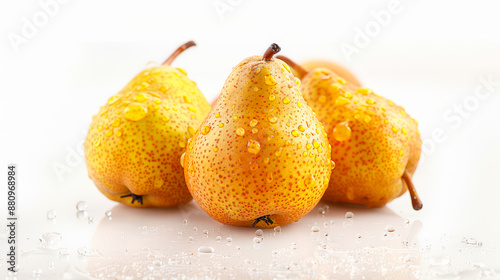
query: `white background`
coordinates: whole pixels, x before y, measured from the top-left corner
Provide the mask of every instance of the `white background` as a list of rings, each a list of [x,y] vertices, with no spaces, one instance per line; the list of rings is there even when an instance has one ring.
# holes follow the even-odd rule
[[[499,4],[495,1],[393,1],[399,7],[383,25],[375,21],[375,14],[388,10],[389,1],[136,1],[69,1],[51,6],[53,13],[44,20],[46,1],[2,1],[0,5],[0,165],[3,171],[9,162],[19,166],[19,206],[21,251],[28,252],[38,247],[38,235],[48,231],[60,232],[70,257],[55,259],[55,270],[48,270],[47,263],[53,252],[22,256],[19,280],[32,276],[33,269],[42,269],[41,279],[78,279],[95,275],[75,251],[82,246],[106,251],[107,242],[95,242],[97,235],[109,241],[108,231],[99,233],[98,227],[106,226],[103,212],[114,207],[113,228],[133,232],[146,223],[174,232],[182,231],[184,236],[164,252],[196,252],[192,262],[200,264],[199,270],[180,270],[179,275],[198,277],[202,275],[217,276],[202,269],[205,260],[215,272],[218,264],[224,263],[241,277],[271,278],[277,275],[264,259],[269,258],[279,264],[290,265],[290,259],[270,257],[271,251],[290,247],[291,242],[304,241],[304,250],[293,250],[299,272],[287,276],[310,278],[332,277],[333,270],[299,260],[319,260],[321,238],[311,235],[310,226],[334,220],[327,243],[329,254],[374,247],[399,249],[406,236],[397,236],[388,241],[380,237],[386,224],[395,224],[398,231],[414,237],[417,258],[404,264],[421,272],[404,277],[436,278],[440,275],[467,278],[490,276],[497,280],[500,272],[499,246],[500,188],[497,175],[500,170],[500,97],[500,27]],[[274,41],[282,47],[282,53],[296,60],[327,59],[339,62],[353,71],[364,85],[402,105],[418,121],[424,145],[423,159],[413,179],[425,206],[420,212],[413,212],[408,193],[381,209],[372,210],[329,204],[330,210],[324,216],[314,212],[296,224],[283,228],[283,243],[270,231],[265,233],[276,240],[260,248],[252,248],[254,230],[226,227],[211,220],[193,203],[183,209],[132,211],[108,200],[97,191],[88,177],[80,148],[93,114],[150,61],[162,62],[177,46],[189,40],[195,40],[198,45],[182,54],[173,64],[185,69],[209,100],[214,99],[234,65],[247,56],[261,53]],[[217,251],[210,261],[197,258],[196,251],[199,246],[214,243],[218,230],[235,239],[232,245]],[[130,234],[127,245],[114,244],[131,250],[157,246],[152,240]],[[80,200],[86,200],[95,223],[90,224],[75,217],[75,203]],[[481,91],[486,97],[479,99],[473,94],[482,84],[481,79],[494,81],[493,92]],[[209,236],[187,241],[193,226],[210,230]],[[481,248],[466,247],[460,240],[464,238],[476,238],[484,244]],[[353,211],[355,226],[342,227],[345,211]],[[5,236],[1,231],[1,270],[5,271]],[[365,33],[369,29],[368,41],[361,45],[354,42],[359,30]],[[357,47],[357,53],[347,57],[340,47],[347,44]],[[46,212],[53,209],[59,213],[56,222],[46,221]],[[35,31],[26,35],[21,32],[28,22],[37,24]],[[372,239],[363,238],[355,242],[354,236],[364,232],[375,232]],[[2,188],[1,214],[5,217],[6,189]],[[60,163],[70,171],[59,175],[53,168]],[[239,257],[224,249],[242,247]],[[375,271],[367,274],[372,278],[382,277],[383,273]],[[14,36],[24,37],[21,44],[11,43]],[[168,234],[160,238],[165,245],[172,241]],[[436,265],[436,256],[445,258],[444,265]],[[116,213],[132,216],[130,224]],[[188,227],[182,224],[183,217],[191,217]],[[222,260],[224,256],[231,256],[232,261]],[[403,226],[407,218],[411,225]]]

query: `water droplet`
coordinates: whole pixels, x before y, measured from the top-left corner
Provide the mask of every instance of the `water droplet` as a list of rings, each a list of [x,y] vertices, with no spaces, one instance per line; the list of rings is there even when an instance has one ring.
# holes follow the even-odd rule
[[[315,179],[313,175],[311,174],[310,174],[305,178],[304,182],[307,187],[313,186],[315,183]]]
[[[189,236],[188,239],[188,241],[192,241],[195,239],[191,236]]]
[[[192,126],[188,126],[188,133],[192,136],[194,136],[195,132],[196,134],[196,129]]]
[[[300,87],[301,83],[300,78],[299,80],[296,76],[295,78],[295,81],[298,87]]]
[[[259,74],[261,72],[261,68],[260,67],[256,67],[254,70],[254,74]]]
[[[267,182],[271,183],[272,182],[274,178],[273,177],[273,172],[268,172],[266,176],[266,178]]]
[[[62,238],[61,234],[56,232],[50,232],[42,234],[39,238],[40,246],[40,247],[46,249],[51,250],[55,250],[59,249]]]
[[[249,124],[251,127],[255,127],[258,123],[259,122],[255,119],[252,119]]]
[[[350,219],[354,217],[354,216],[353,212],[346,212],[345,217],[345,218]]]
[[[260,237],[254,237],[253,239],[253,243],[256,244],[258,244],[262,242],[262,238]]]
[[[185,152],[181,155],[180,159],[180,163],[182,168],[183,167],[184,169],[184,164]]]
[[[320,227],[318,226],[312,226],[311,229],[312,232],[319,232],[320,231]]]
[[[367,123],[371,122],[371,117],[367,115],[366,116],[365,115],[363,119],[365,123]]]
[[[209,231],[208,233],[208,230],[203,230],[203,234],[208,235]]]
[[[282,152],[282,147],[280,147],[275,151],[275,155],[278,157],[281,156]]]
[[[54,270],[55,266],[55,263],[53,261],[49,261],[47,264],[48,269],[50,270]]]
[[[36,269],[33,269],[33,277],[37,278],[41,276],[42,272],[42,269],[38,269],[40,268]]]
[[[350,102],[348,99],[347,99],[341,96],[340,96],[336,98],[335,102],[335,106],[338,107],[344,106],[351,103]]]
[[[207,246],[202,246],[198,248],[198,252],[204,254],[209,254],[214,253],[214,248]]]
[[[180,146],[178,147],[185,148],[186,146],[186,140],[185,139],[181,139],[178,144]]]
[[[305,131],[305,127],[301,125],[299,125],[298,128],[299,131],[304,132]]]
[[[294,137],[298,137],[299,136],[299,132],[295,130],[294,131],[293,129],[292,134]]]
[[[230,243],[231,241],[232,243],[232,238],[231,237],[227,237],[226,240],[226,241]]]
[[[297,105],[300,109],[302,106],[301,102],[299,101],[298,100]]]
[[[262,229],[258,229],[257,231],[256,229],[255,235],[258,236],[263,236],[263,230]]]
[[[201,133],[204,135],[208,134],[210,132],[211,128],[209,126],[205,126],[201,129]]]
[[[198,112],[197,111],[194,107],[187,107],[188,110],[194,113]]]
[[[244,136],[245,132],[244,128],[240,127],[238,129],[237,127],[236,134],[239,136]]]
[[[350,139],[351,137],[351,130],[347,122],[342,122],[335,126],[334,130],[333,131],[333,135],[336,140],[340,142],[346,141]]]
[[[393,126],[392,129],[393,132],[397,133],[399,130],[399,129]]]
[[[88,208],[88,204],[84,201],[79,201],[76,205],[77,212],[78,211],[86,211]]]
[[[139,104],[135,103],[131,103],[124,111],[124,115],[123,116],[126,120],[133,121],[138,121],[146,117],[147,113],[147,109],[143,106]]]
[[[188,223],[188,219],[183,219],[182,223],[184,224],[182,225],[187,225]]]
[[[376,102],[372,99],[366,99],[366,101],[365,102],[370,105],[374,104]]]
[[[121,121],[121,119],[117,118],[113,120],[111,124],[113,127],[118,127],[120,125]]]
[[[260,145],[260,143],[252,139],[250,139],[247,144],[247,151],[252,154],[258,154],[261,148]]]
[[[142,93],[138,94],[134,97],[133,101],[134,100],[135,102],[139,102],[141,103],[149,99],[149,98]]]
[[[260,89],[257,87],[253,87],[254,92],[255,91],[258,91]]]
[[[109,210],[105,212],[105,216],[109,218],[113,217],[112,216],[112,212],[113,211]]]
[[[170,88],[165,85],[162,85],[159,90],[161,91],[159,92],[166,93]]]
[[[289,104],[290,103],[290,99],[285,97],[283,100],[284,105],[285,104]]]
[[[97,147],[100,145],[100,138],[97,138],[94,142],[94,146]]]
[[[358,240],[362,238],[362,236],[359,232],[356,236],[356,237]]]
[[[269,96],[269,100],[272,101],[276,100],[275,99],[275,95],[270,94],[272,95]]]
[[[278,119],[275,117],[271,115],[271,117],[270,115],[268,119],[269,121],[269,122],[273,123],[277,123]]]
[[[92,224],[94,219],[93,216],[89,216],[88,219],[88,223],[91,224]]]
[[[107,104],[110,105],[114,104],[115,103],[119,100],[121,99],[121,97],[117,95],[110,97],[108,100]]]
[[[57,212],[55,210],[52,210],[48,211],[46,215],[47,217],[47,219],[52,220],[56,219],[57,215]]]
[[[389,232],[394,232],[396,230],[394,226],[392,225],[387,225],[385,228],[386,231]]]
[[[265,78],[265,84],[269,86],[277,85],[276,84],[277,82],[276,81],[272,75],[267,75]]]
[[[318,142],[315,140],[313,140],[313,145],[315,149],[318,149],[320,146],[319,142]]]
[[[275,234],[276,233],[280,233],[281,231],[281,227],[280,226],[276,226],[274,229]]]
[[[318,213],[324,215],[326,212],[324,208],[320,207],[319,209],[318,207]]]
[[[197,227],[193,227],[193,231],[197,232],[196,231],[199,229]]]
[[[367,88],[360,88],[355,92],[363,95],[367,95],[373,92],[371,91],[373,90],[371,90]]]

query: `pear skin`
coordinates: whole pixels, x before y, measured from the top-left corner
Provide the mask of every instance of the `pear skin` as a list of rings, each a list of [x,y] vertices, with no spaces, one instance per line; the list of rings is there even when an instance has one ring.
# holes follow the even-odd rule
[[[89,176],[101,192],[110,199],[134,207],[170,207],[185,203],[192,199],[186,187],[180,157],[184,153],[187,142],[211,108],[194,82],[189,79],[183,69],[169,66],[173,59],[186,48],[193,46],[194,42],[189,42],[182,46],[162,65],[144,70],[135,77],[117,94],[111,97],[93,118],[91,125],[84,144],[86,162]]]
[[[209,216],[222,223],[235,226],[253,226],[263,228],[275,227],[295,222],[312,210],[321,198],[328,185],[333,164],[330,157],[331,152],[327,136],[321,124],[304,101],[299,91],[300,81],[292,75],[289,66],[279,59],[274,59],[273,55],[279,51],[279,47],[274,43],[262,56],[253,56],[245,59],[236,66],[225,82],[220,97],[194,136],[190,139],[184,160],[185,175],[188,188],[194,199]]]
[[[302,69],[298,71],[307,72],[302,79],[301,89],[306,100],[327,131],[332,150],[332,160],[336,162],[336,167],[333,171],[329,187],[325,193],[324,199],[336,202],[362,205],[370,207],[380,207],[405,193],[409,189],[414,210],[422,209],[422,205],[411,179],[417,167],[421,152],[422,143],[418,129],[418,123],[400,106],[366,88],[361,88],[349,82],[329,69],[325,68],[316,68],[309,71]],[[280,57],[296,69],[301,67],[285,57]]]

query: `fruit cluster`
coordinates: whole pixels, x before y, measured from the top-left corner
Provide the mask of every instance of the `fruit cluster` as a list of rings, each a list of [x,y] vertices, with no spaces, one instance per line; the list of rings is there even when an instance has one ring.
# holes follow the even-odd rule
[[[316,62],[300,66],[284,56],[275,56],[281,48],[273,43],[262,56],[251,56],[239,63],[228,77],[215,104],[211,107],[201,92],[183,69],[170,67],[173,60],[184,50],[196,44],[191,41],[178,48],[162,65],[149,68],[141,72],[116,95],[111,97],[94,117],[84,145],[88,174],[100,191],[110,199],[135,207],[170,207],[189,202],[192,197],[209,216],[225,224],[239,226],[275,227],[295,222],[312,210],[320,199],[375,207],[383,206],[409,189],[414,209],[419,210],[422,206],[411,180],[420,156],[421,142],[416,122],[402,107],[362,86],[350,72],[334,64]]]

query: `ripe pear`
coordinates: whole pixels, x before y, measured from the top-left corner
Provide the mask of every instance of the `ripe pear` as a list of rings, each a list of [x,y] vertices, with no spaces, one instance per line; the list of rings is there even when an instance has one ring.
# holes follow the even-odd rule
[[[188,188],[194,199],[207,214],[221,223],[236,226],[254,226],[265,228],[285,225],[297,221],[311,210],[318,203],[327,187],[333,164],[330,157],[331,152],[327,136],[322,126],[305,102],[299,91],[299,80],[292,75],[289,66],[282,61],[273,57],[280,49],[278,45],[272,44],[262,56],[252,56],[245,59],[235,67],[225,82],[219,99],[188,144],[184,160],[184,170]]]
[[[306,100],[322,123],[329,134],[329,142],[332,147],[332,159],[338,164],[332,175],[329,187],[325,193],[324,199],[336,202],[364,205],[370,207],[380,207],[400,196],[408,189],[411,196],[413,208],[417,210],[421,209],[422,205],[411,179],[417,167],[421,152],[421,140],[417,121],[411,117],[402,107],[366,88],[361,88],[343,78],[326,68],[318,68],[308,71],[285,57],[279,57],[300,72],[306,73],[302,79],[301,89]]]
[[[171,62],[184,50],[195,45],[192,41],[181,46],[161,65],[148,68],[137,75],[117,94],[111,97],[94,117],[84,144],[88,174],[100,191],[110,199],[135,207],[170,207],[185,203],[192,199],[186,187],[180,157],[184,153],[187,141],[195,132],[201,122],[210,110],[209,104],[194,82],[189,79],[183,69],[170,67]]]
[[[329,69],[337,74],[342,77],[353,85],[361,88],[361,83],[351,71],[337,63],[329,61],[315,60],[311,61],[307,61],[300,64],[301,69],[311,70],[320,67]],[[300,70],[293,68],[291,68],[293,75],[301,80],[308,72],[299,72]],[[212,108],[217,102],[217,98],[211,101]]]

